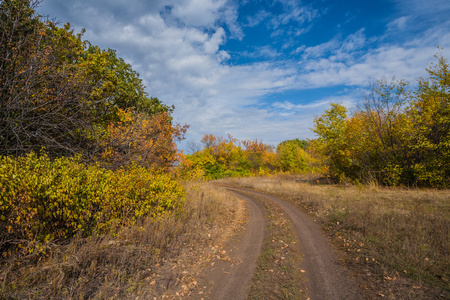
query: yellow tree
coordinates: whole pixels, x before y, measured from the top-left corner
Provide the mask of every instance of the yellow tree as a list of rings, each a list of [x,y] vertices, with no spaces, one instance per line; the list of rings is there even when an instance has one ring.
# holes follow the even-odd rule
[[[305,150],[308,144],[308,142],[297,139],[292,140],[287,140],[280,143],[277,147],[277,162],[280,169],[285,172],[298,173],[309,171],[311,169],[310,162],[311,164],[311,159]]]
[[[450,186],[450,72],[448,62],[443,56],[436,55],[438,62],[427,69],[429,75],[429,79],[423,79],[419,80],[419,87],[412,100],[410,105],[409,114],[411,118],[411,126],[414,130],[410,133],[408,148],[415,179],[420,183],[435,186]]]
[[[276,167],[275,155],[273,146],[262,143],[264,142],[256,140],[243,140],[242,144],[244,148],[246,158],[253,172],[260,172],[265,173],[274,171]]]

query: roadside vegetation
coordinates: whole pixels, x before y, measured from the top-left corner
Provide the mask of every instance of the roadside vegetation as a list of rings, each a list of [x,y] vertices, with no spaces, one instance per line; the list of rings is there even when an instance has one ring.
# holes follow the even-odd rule
[[[368,298],[385,297],[389,299],[447,299],[450,295],[450,247],[448,238],[450,234],[450,194],[449,190],[424,189],[386,188],[374,184],[365,186],[320,184],[312,177],[283,175],[279,176],[227,179],[219,182],[257,190],[272,194],[296,205],[309,213],[323,228],[348,268],[356,273],[361,289]]]
[[[192,293],[197,293],[204,288],[198,286],[195,279],[205,263],[212,263],[221,250],[217,245],[224,243],[230,234],[229,229],[235,228],[240,221],[236,216],[240,203],[212,187],[191,185],[186,187],[187,195],[182,209],[175,212],[165,212],[157,219],[143,218],[138,219],[133,226],[118,226],[116,230],[101,234],[96,234],[85,237],[80,233],[65,241],[51,240],[41,245],[41,252],[26,253],[14,252],[1,258],[0,283],[0,299],[115,299],[134,298],[147,299],[164,295],[173,297],[177,295],[187,297]]]

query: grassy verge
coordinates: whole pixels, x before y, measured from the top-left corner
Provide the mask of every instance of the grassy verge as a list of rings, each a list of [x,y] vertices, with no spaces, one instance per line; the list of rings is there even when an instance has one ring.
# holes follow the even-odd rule
[[[248,299],[307,299],[307,288],[301,284],[305,279],[302,275],[302,270],[300,266],[302,258],[296,242],[295,234],[290,222],[286,218],[284,211],[277,205],[269,201],[260,200],[264,202],[269,222],[267,229],[268,234],[264,242],[262,250],[257,262],[257,268],[253,279],[251,285]]]
[[[31,254],[27,256],[10,256],[1,258],[0,281],[0,299],[117,299],[130,298],[151,299],[165,295],[187,294],[197,286],[193,278],[201,267],[201,259],[211,251],[211,245],[216,244],[222,239],[223,228],[235,221],[236,204],[223,193],[206,186],[187,187],[188,193],[183,210],[173,214],[168,214],[156,220],[142,220],[134,226],[123,228],[118,234],[84,238],[77,236],[65,244],[46,243],[46,254]],[[216,221],[220,218],[222,222],[219,227]]]
[[[338,250],[344,262],[357,274],[364,293],[369,298],[424,299],[448,299],[450,295],[450,246],[449,242],[450,226],[450,190],[387,189],[376,186],[359,186],[317,185],[308,183],[301,177],[271,177],[232,179],[228,181],[239,186],[251,188],[270,193],[289,201],[305,210],[322,224],[324,230],[329,233],[331,242]]]

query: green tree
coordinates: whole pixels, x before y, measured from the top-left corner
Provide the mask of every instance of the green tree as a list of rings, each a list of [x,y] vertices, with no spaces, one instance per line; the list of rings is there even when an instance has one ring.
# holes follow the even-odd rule
[[[293,140],[286,140],[280,143],[277,147],[277,162],[280,169],[285,172],[299,173],[311,170],[310,169],[310,162],[311,160],[309,156],[306,152],[306,148],[309,143],[304,140],[295,139]]]
[[[50,157],[79,153],[87,160],[103,159],[105,153],[122,153],[120,161],[125,165],[131,161],[125,157],[136,158],[157,157],[166,159],[151,159],[160,162],[165,166],[174,162],[176,149],[174,141],[183,137],[187,127],[172,123],[171,113],[174,109],[162,103],[159,99],[148,96],[138,74],[112,50],[103,50],[81,39],[83,33],[75,34],[69,24],[60,27],[53,22],[43,20],[34,10],[39,1],[21,0],[5,0],[0,3],[0,77],[1,81],[0,94],[0,154],[10,154],[17,155],[46,148]],[[155,130],[149,130],[149,126],[144,126],[140,134],[130,120],[131,117],[143,124],[155,124]],[[130,147],[131,140],[146,147]],[[151,148],[142,138],[146,137],[153,143]],[[123,111],[135,116],[123,117]],[[125,155],[123,149],[133,149]],[[161,137],[167,139],[164,143]]]
[[[352,161],[348,144],[346,139],[347,119],[347,109],[341,104],[332,103],[330,108],[324,112],[321,116],[314,117],[314,122],[315,126],[312,130],[317,134],[318,138],[313,142],[313,146],[318,151],[327,157],[326,163],[329,167],[330,175],[335,176],[341,179],[351,173]]]

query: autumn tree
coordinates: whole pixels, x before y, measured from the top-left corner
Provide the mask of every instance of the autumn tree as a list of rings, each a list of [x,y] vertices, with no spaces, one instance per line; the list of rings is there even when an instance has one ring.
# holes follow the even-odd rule
[[[346,139],[347,121],[347,110],[342,104],[332,103],[330,108],[326,110],[321,116],[316,116],[314,119],[314,126],[313,131],[317,134],[318,138],[313,142],[314,146],[317,150],[328,158],[327,164],[330,169],[330,174],[339,178],[343,178],[348,174],[352,166],[352,160],[350,156],[349,146]]]
[[[263,142],[257,140],[243,140],[242,143],[245,153],[247,159],[253,172],[259,172],[257,171],[266,172],[270,172],[276,169],[276,156],[274,152],[274,147],[270,145],[264,144]]]
[[[409,111],[410,121],[412,130],[408,137],[408,152],[410,163],[415,179],[418,183],[436,186],[450,186],[450,72],[448,62],[443,56],[436,55],[437,63],[432,65],[427,71],[429,75],[428,79],[420,79],[418,88],[412,98]]]
[[[450,185],[450,81],[448,61],[437,54],[437,63],[427,70],[429,78],[419,80],[417,89],[413,91],[406,82],[393,79],[392,81],[380,80],[371,85],[369,94],[351,116],[347,116],[345,107],[334,104],[320,116],[315,118],[314,132],[318,135],[318,139],[312,142],[313,148],[327,158],[330,174],[341,178],[345,177],[356,180],[375,180],[382,184],[393,186],[398,184],[440,187],[446,187]]]
[[[257,140],[246,140],[240,141],[234,138],[230,135],[226,138],[210,134],[206,134],[201,141],[204,145],[202,149],[191,154],[185,155],[179,168],[179,174],[185,178],[202,176],[207,179],[216,179],[226,177],[236,177],[249,176],[253,174],[261,175],[275,172],[276,155],[273,150],[273,147]]]
[[[90,122],[87,101],[92,88],[84,83],[84,79],[80,72],[74,66],[73,61],[83,49],[82,41],[65,27],[60,29],[42,22],[34,12],[37,1],[12,0],[5,0],[0,3],[0,30],[1,34],[0,61],[0,78],[1,82],[0,93],[0,153],[5,154],[17,154],[46,147],[49,151],[57,153],[75,152],[88,142],[81,132],[82,128],[88,131]]]
[[[183,139],[188,126],[172,125],[170,121],[170,117],[167,112],[156,114],[150,117],[142,113],[136,113],[129,109],[127,110],[119,110],[119,121],[110,123],[108,127],[108,137],[104,139],[100,145],[102,150],[101,155],[97,160],[101,161],[108,167],[113,169],[133,163],[150,168],[155,168],[167,170],[172,167],[174,162],[178,161],[178,154],[176,142]]]
[[[138,74],[112,50],[103,50],[82,39],[82,33],[75,34],[68,23],[60,28],[56,23],[44,20],[34,12],[39,1],[21,0],[5,0],[0,3],[0,136],[0,154],[10,154],[17,155],[46,148],[51,157],[79,153],[88,161],[109,157],[106,164],[117,166],[117,162],[128,163],[131,156],[141,162],[146,158],[150,160],[152,165],[157,162],[166,167],[169,161],[174,162],[175,141],[183,137],[186,127],[172,123],[171,113],[174,109],[162,103],[159,99],[148,96]],[[136,126],[141,123],[142,133]],[[114,152],[113,164],[109,159]],[[119,153],[123,154],[122,159],[118,158]],[[144,136],[148,141],[144,142]]]

